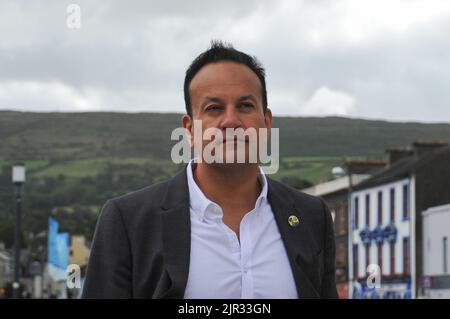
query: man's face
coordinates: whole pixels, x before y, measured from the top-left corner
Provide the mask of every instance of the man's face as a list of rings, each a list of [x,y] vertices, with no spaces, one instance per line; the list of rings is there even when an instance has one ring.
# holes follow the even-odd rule
[[[267,128],[269,132],[272,124],[272,115],[269,109],[264,113],[262,99],[262,88],[261,83],[257,76],[251,69],[244,65],[228,61],[223,61],[219,62],[207,64],[195,75],[190,84],[189,90],[192,108],[192,118],[187,115],[182,118],[183,126],[191,133],[191,142],[194,143],[195,138],[193,120],[202,120],[202,134],[209,128],[215,128],[221,130],[224,138],[226,136],[225,132],[227,128],[241,128],[245,130],[249,128],[254,128],[258,132],[258,128]],[[226,153],[226,143],[233,143],[236,151],[236,140],[227,141],[223,145],[223,152]],[[201,150],[211,141],[201,139],[202,143]],[[248,146],[246,146],[246,163],[248,160]]]

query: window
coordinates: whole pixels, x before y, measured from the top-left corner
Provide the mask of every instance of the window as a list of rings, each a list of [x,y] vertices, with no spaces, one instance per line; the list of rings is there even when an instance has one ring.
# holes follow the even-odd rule
[[[346,265],[346,257],[345,248],[345,244],[341,242],[342,243],[338,243],[336,247],[336,266],[341,267],[345,267]]]
[[[357,229],[359,226],[359,197],[355,197],[354,200],[354,229]]]
[[[330,206],[330,210],[332,207],[335,214],[334,218],[335,232],[336,236],[346,235],[347,233],[347,229],[348,225],[347,224],[346,215],[347,209],[345,204],[341,202],[339,202]]]
[[[408,237],[404,237],[403,240],[403,273],[405,274],[409,274],[410,272],[410,254],[409,239]]]
[[[395,273],[395,243],[390,243],[390,271],[391,275],[394,275]]]
[[[408,219],[409,217],[409,186],[410,185],[406,184],[404,185],[403,186],[403,219]]]
[[[337,242],[336,251],[336,281],[339,282],[347,281],[348,280],[347,275],[348,256],[347,255],[347,247],[346,243],[342,242],[338,243]]]
[[[365,248],[366,252],[365,257],[366,257],[365,264],[365,268],[364,272],[365,274],[366,270],[370,263],[370,245],[366,245],[366,250]]]
[[[354,277],[356,280],[359,276],[359,271],[358,266],[359,266],[358,262],[359,258],[359,254],[358,246],[357,244],[353,244],[353,265],[354,269],[353,274],[354,272]]]
[[[366,194],[365,198],[365,202],[366,218],[365,222],[368,227],[370,226],[370,195],[368,194]]]
[[[390,221],[393,222],[395,221],[395,188],[391,188],[390,191]]]
[[[383,252],[382,250],[383,246],[382,244],[378,244],[378,252],[377,250],[378,256],[378,265],[380,268],[380,274],[382,274],[383,259],[382,252]]]
[[[446,273],[448,272],[448,268],[447,261],[448,260],[447,253],[447,237],[443,237],[443,272]]]
[[[382,217],[383,212],[382,207],[382,191],[379,191],[378,194],[378,223],[380,226],[383,222]]]

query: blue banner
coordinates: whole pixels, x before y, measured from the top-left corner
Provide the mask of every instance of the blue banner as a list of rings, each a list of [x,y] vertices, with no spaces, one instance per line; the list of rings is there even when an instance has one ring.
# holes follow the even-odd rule
[[[60,269],[65,270],[69,264],[69,233],[58,233],[59,223],[53,218],[49,218],[48,243],[48,263]]]

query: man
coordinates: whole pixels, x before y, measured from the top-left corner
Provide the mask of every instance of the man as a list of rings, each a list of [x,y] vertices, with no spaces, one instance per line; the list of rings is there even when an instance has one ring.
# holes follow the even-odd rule
[[[209,163],[201,160],[191,161],[182,172],[169,180],[108,201],[103,208],[95,232],[83,293],[83,298],[337,298],[335,283],[335,251],[333,222],[329,211],[323,200],[302,193],[266,177],[262,170],[246,156],[245,163]],[[195,59],[187,71],[184,86],[185,101],[187,114],[182,117],[182,124],[189,134],[192,144],[202,151],[208,142],[202,139],[201,145],[195,144],[194,119],[202,122],[202,133],[210,127],[225,133],[226,129],[272,128],[272,114],[268,107],[264,70],[256,59],[219,42],[213,42],[211,47]],[[236,146],[237,140],[223,138],[223,157],[229,150],[226,145]]]

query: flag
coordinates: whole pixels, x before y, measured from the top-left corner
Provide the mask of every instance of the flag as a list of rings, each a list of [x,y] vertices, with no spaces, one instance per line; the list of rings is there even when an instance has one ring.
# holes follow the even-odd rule
[[[58,233],[59,224],[55,219],[50,217],[49,221],[48,240],[48,264],[49,274],[52,279],[56,281],[65,280],[67,276],[66,270],[69,264],[69,233],[66,232],[62,233]]]

